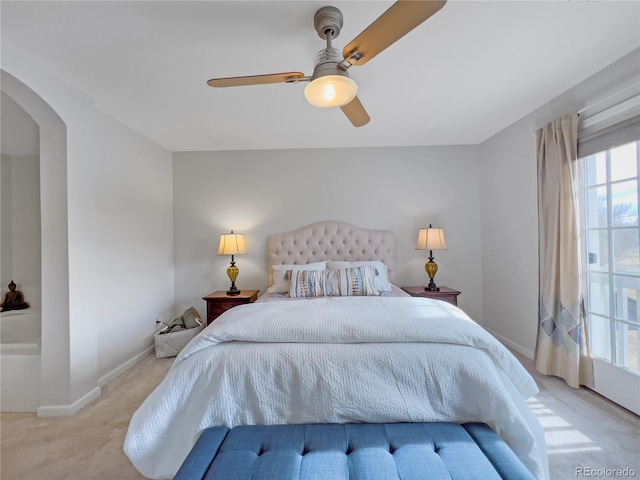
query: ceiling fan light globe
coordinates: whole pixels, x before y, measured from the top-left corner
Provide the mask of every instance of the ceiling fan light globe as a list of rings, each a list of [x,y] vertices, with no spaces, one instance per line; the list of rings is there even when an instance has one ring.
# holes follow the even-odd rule
[[[306,86],[304,93],[307,100],[310,104],[319,108],[340,107],[349,103],[355,98],[358,88],[354,80],[346,76],[340,75],[327,75],[316,78]]]

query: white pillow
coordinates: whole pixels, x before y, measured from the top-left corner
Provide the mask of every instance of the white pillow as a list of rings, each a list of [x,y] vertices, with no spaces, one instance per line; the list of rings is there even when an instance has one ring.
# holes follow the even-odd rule
[[[328,269],[326,272],[326,277],[325,291],[327,295],[338,296],[378,296],[379,293],[374,284],[375,272],[375,267],[371,265],[364,265],[335,269]]]
[[[318,270],[325,271],[327,266],[327,261],[325,261],[307,264],[297,265],[275,265],[272,267],[273,277],[273,284],[270,290],[274,293],[289,293],[289,276],[287,273],[290,269],[291,271],[302,270]]]
[[[350,262],[344,261],[327,261],[327,267],[331,269],[336,269],[353,267],[358,266],[373,266],[375,269],[375,275],[374,284],[377,291],[382,292],[391,291],[393,286],[389,280],[387,266],[381,261],[354,261]]]

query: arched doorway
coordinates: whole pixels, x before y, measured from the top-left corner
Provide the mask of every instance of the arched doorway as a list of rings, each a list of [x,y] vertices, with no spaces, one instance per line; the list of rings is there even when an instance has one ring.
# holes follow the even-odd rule
[[[19,80],[2,69],[1,74],[2,90],[33,118],[39,128],[40,160],[41,234],[41,280],[42,292],[41,302],[42,308],[40,401],[38,411],[39,415],[48,415],[46,405],[67,405],[71,403],[70,341],[69,316],[69,272],[68,249],[67,192],[67,154],[66,125],[53,109],[38,95]]]

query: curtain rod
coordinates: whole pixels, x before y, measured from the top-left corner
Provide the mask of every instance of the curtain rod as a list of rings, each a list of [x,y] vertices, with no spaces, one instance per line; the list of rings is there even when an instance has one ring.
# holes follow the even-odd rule
[[[616,92],[596,101],[592,104],[582,108],[577,111],[578,115],[584,112],[600,105],[604,103],[608,103],[612,99],[620,95],[629,90],[635,89],[638,90],[640,86],[640,82],[636,81],[635,82],[623,88]]]
[[[623,96],[624,92],[632,91],[630,95],[624,95],[626,99],[617,102],[622,104],[625,100],[629,100],[635,96],[640,96],[640,81],[634,81],[634,82],[607,96],[598,100],[591,104],[578,110],[577,113],[579,116],[586,111],[594,108],[603,104],[607,105],[603,110],[605,111],[610,108],[614,107],[616,103],[611,104],[612,100],[619,96]],[[543,127],[539,127],[531,132],[531,136],[535,137],[538,130]],[[580,121],[584,123],[584,118]]]

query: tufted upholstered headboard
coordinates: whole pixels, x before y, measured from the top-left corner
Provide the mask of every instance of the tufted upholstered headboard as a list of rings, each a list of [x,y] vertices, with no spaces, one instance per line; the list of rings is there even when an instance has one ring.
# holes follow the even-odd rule
[[[387,266],[390,282],[394,281],[396,270],[395,245],[395,238],[393,232],[385,231],[360,229],[349,224],[335,221],[326,221],[316,223],[295,231],[271,235],[268,242],[269,256],[269,286],[273,283],[272,266],[284,264],[305,264],[324,260],[343,261],[381,260]]]

